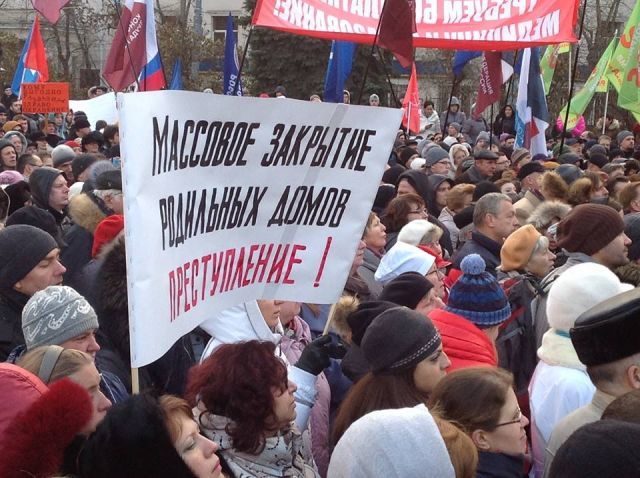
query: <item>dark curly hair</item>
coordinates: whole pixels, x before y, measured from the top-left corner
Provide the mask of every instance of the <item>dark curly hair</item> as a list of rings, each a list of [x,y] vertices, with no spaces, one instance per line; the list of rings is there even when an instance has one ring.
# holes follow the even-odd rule
[[[425,203],[421,196],[413,193],[401,195],[393,199],[388,205],[380,219],[385,226],[388,232],[399,232],[408,222],[408,215],[417,203],[419,209],[425,208]]]
[[[251,341],[222,345],[209,357],[203,363],[192,368],[189,373],[186,396],[194,406],[198,401],[204,404],[208,413],[224,416],[232,421],[225,430],[232,440],[233,448],[238,451],[257,455],[263,450],[270,421],[274,418],[274,406],[273,389],[284,391],[288,386],[287,368],[283,362],[274,355],[275,346],[272,342]]]

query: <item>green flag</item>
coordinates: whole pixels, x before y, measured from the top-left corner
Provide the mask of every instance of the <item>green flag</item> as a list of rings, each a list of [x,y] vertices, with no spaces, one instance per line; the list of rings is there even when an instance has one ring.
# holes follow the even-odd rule
[[[618,106],[637,114],[640,113],[640,72],[638,58],[640,51],[640,28],[636,28],[632,40],[629,50],[629,54],[626,67],[623,71],[622,84],[619,90],[618,97]]]
[[[550,88],[557,62],[557,58],[559,54],[569,52],[570,50],[570,43],[566,42],[561,44],[549,45],[546,49],[540,63],[541,74],[543,78],[545,95],[549,95]]]
[[[610,62],[607,74],[608,79],[619,93],[622,86],[624,73],[630,58],[631,50],[630,50],[636,28],[640,22],[640,2],[636,1],[634,8],[627,23],[626,24],[619,41],[618,45],[613,54]]]
[[[593,96],[607,72],[607,67],[610,61],[617,42],[617,38],[613,38],[588,78],[582,89],[572,97],[567,125],[567,130],[573,129],[576,125],[579,118],[585,111]],[[565,105],[559,114],[561,119],[565,118],[567,106]]]

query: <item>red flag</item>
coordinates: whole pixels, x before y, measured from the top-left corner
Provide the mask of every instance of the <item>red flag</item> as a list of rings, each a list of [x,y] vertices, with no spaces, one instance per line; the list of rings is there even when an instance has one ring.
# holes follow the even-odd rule
[[[377,45],[392,52],[400,64],[405,68],[409,67],[413,61],[413,33],[417,32],[415,17],[415,5],[413,0],[386,0],[383,9],[382,15],[380,21]]]
[[[48,81],[48,67],[45,46],[40,31],[39,15],[36,15],[31,36],[31,41],[25,59],[25,68],[37,72],[37,78],[36,82],[44,82]]]
[[[503,60],[500,52],[485,51],[480,76],[478,94],[474,113],[481,114],[489,106],[495,102],[500,100],[501,94],[501,85],[506,82],[513,72],[513,67]]]
[[[421,109],[415,63],[412,63],[412,72],[403,101],[403,113],[402,124],[404,128],[409,130],[415,134],[419,133],[420,127],[420,113]]]
[[[60,10],[71,0],[31,0],[34,9],[44,16],[49,22],[53,24],[57,23],[60,17]]]
[[[146,29],[147,20],[146,5],[144,0],[128,0],[123,3],[119,23],[103,69],[103,76],[115,91],[121,91],[137,80],[136,76],[140,74],[147,63],[146,44]]]

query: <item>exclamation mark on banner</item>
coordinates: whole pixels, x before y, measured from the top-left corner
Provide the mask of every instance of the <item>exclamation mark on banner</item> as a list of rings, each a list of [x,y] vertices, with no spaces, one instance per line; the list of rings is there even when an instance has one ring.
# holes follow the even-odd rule
[[[327,239],[326,244],[317,274],[315,279],[314,286],[315,288],[319,287],[320,283],[320,279],[321,279],[326,262],[327,256],[332,242],[332,238],[330,235]]]

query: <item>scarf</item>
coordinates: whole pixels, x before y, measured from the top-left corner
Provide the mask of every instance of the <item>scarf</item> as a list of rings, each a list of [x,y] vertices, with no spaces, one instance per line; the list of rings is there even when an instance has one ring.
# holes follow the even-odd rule
[[[549,365],[557,366],[561,366],[582,371],[586,371],[586,366],[581,363],[574,348],[569,336],[563,331],[559,331],[555,329],[551,328],[543,335],[541,347],[538,349],[537,354],[540,359]]]

